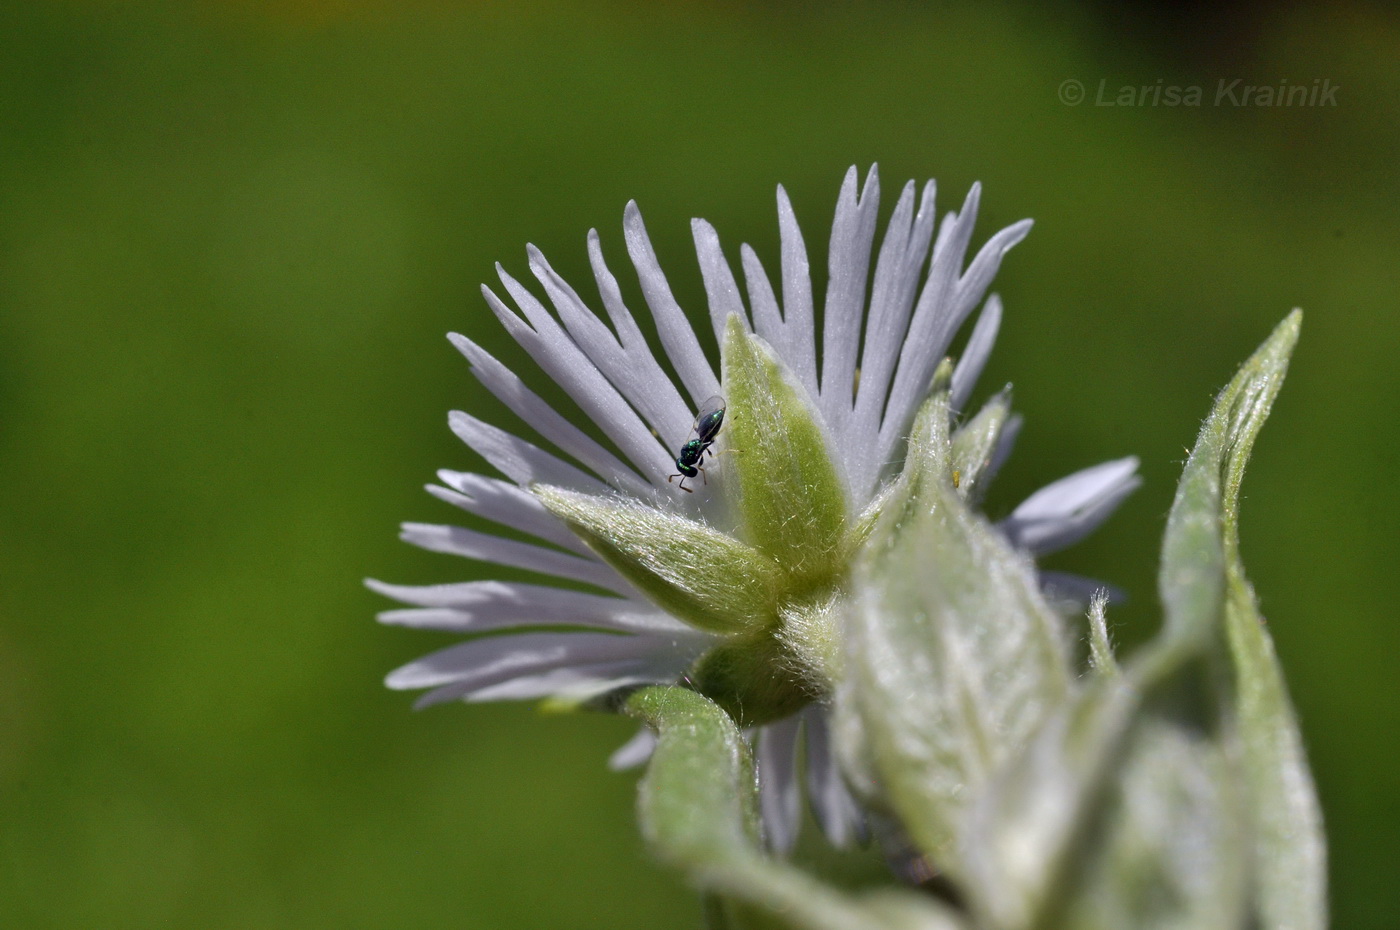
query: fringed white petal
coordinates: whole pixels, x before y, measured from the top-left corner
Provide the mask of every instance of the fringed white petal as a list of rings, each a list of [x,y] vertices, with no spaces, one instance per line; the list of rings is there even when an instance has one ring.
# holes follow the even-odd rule
[[[657,678],[648,678],[643,661],[637,660],[593,663],[575,667],[569,666],[532,673],[520,673],[491,684],[483,684],[475,678],[460,679],[438,687],[420,696],[412,706],[417,710],[455,700],[470,702],[506,700],[530,700],[551,696],[582,701],[615,689],[657,682]]]
[[[774,348],[780,357],[788,357],[795,349],[789,342],[791,331],[784,323],[780,307],[770,281],[756,253],[747,243],[741,246],[741,261],[753,316],[754,331]]]
[[[802,717],[798,714],[763,726],[758,731],[755,748],[761,817],[768,846],[776,852],[784,855],[791,850],[796,842],[801,813],[799,788],[797,777],[796,744]]]
[[[469,610],[484,604],[500,601],[518,603],[523,612],[538,609],[572,610],[579,616],[604,616],[613,613],[653,609],[645,600],[637,598],[620,598],[534,584],[493,580],[427,585],[398,585],[367,578],[366,586],[376,592],[408,604],[424,607],[442,607]],[[672,625],[669,629],[688,630],[692,629],[660,613]]]
[[[845,437],[853,406],[855,367],[865,310],[866,290],[872,244],[875,232],[879,197],[878,171],[872,165],[860,196],[856,194],[858,174],[854,167],[848,171],[839,196],[829,246],[828,278],[823,325],[820,406],[823,418],[836,436]]]
[[[589,700],[620,688],[662,681],[654,672],[654,664],[643,660],[625,662],[610,662],[578,667],[559,668],[535,675],[522,676],[491,686],[472,690],[461,698],[469,702],[479,702],[509,700],[535,700],[548,697],[580,702]]]
[[[706,637],[656,609],[636,601],[536,585],[491,581],[420,587],[391,585],[371,580],[365,583],[374,591],[404,602],[422,606],[383,611],[377,617],[384,624],[461,633],[473,633],[532,626],[573,626],[633,633],[665,634],[702,640]]]
[[[816,363],[815,314],[808,253],[790,199],[780,184],[777,189],[781,252],[782,300],[785,334],[783,355],[811,397],[817,397],[819,392]]]
[[[677,373],[690,395],[692,404],[696,408],[710,397],[720,393],[719,382],[699,343],[691,324],[675,299],[655,254],[636,203],[632,200],[625,209],[624,228],[628,251],[637,272],[644,297],[653,314],[662,344]]]
[[[523,487],[538,483],[564,487],[599,495],[608,493],[609,487],[605,482],[587,474],[574,466],[515,436],[461,411],[453,411],[449,416],[449,424],[453,432],[468,446],[504,475]]]
[[[1087,468],[1057,481],[1035,492],[1013,511],[999,526],[1014,544],[1035,554],[1054,552],[1077,542],[1096,529],[1142,481],[1136,472],[1139,463],[1137,457],[1128,457]]]
[[[448,335],[454,346],[470,361],[472,374],[495,396],[539,434],[613,486],[635,494],[644,493],[648,485],[635,471],[560,414],[528,387],[509,369],[466,337],[453,333]]]
[[[979,252],[959,281],[956,298],[956,321],[946,335],[944,345],[951,341],[953,334],[966,316],[982,299],[999,269],[1002,261],[1009,250],[1024,240],[1033,226],[1033,221],[1026,219],[1017,222],[993,235]]]
[[[728,316],[737,315],[746,329],[750,328],[748,315],[745,310],[735,277],[720,245],[718,234],[711,224],[702,219],[692,219],[692,231],[717,345],[723,345]]]
[[[626,636],[599,632],[539,632],[477,638],[431,653],[397,669],[385,678],[388,687],[398,690],[428,688],[453,683],[476,689],[498,684],[507,680],[565,667],[584,667],[605,663],[628,662],[666,656],[680,663],[687,653],[669,638],[645,635]]]
[[[857,493],[869,493],[878,478],[882,463],[877,459],[875,442],[900,346],[906,334],[923,267],[928,258],[935,217],[935,185],[930,181],[923,191],[917,215],[913,211],[914,184],[907,183],[888,225],[878,258],[869,314],[866,324],[852,428],[842,445]]]
[[[657,741],[655,732],[649,727],[643,726],[638,732],[611,755],[608,761],[608,767],[615,772],[637,767],[648,761],[655,749]]]
[[[692,407],[684,400],[671,379],[662,369],[644,335],[623,301],[618,283],[605,262],[596,230],[590,230],[588,241],[589,257],[601,298],[616,330],[623,354],[617,362],[610,361],[613,353],[608,349],[609,364],[595,358],[599,366],[669,446],[683,441]],[[600,336],[595,342],[601,346],[606,342]]]
[[[508,292],[530,319],[529,326],[508,309],[488,287],[481,289],[488,303],[506,328],[551,379],[555,381],[646,478],[654,484],[663,482],[670,461],[667,452],[620,394],[532,294],[498,265],[496,270]]]
[[[898,443],[902,442],[914,413],[926,395],[933,372],[945,354],[955,333],[980,300],[990,278],[986,276],[986,269],[998,267],[1002,255],[1029,231],[1029,222],[1024,221],[998,233],[982,249],[965,279],[960,278],[960,271],[975,219],[980,189],[974,184],[961,213],[946,220],[939,232],[928,279],[917,304],[902,348],[891,391],[879,432],[878,451],[882,463],[890,459]]]
[[[961,412],[971,395],[993,348],[1002,317],[1002,305],[997,295],[993,294],[988,298],[968,340],[965,349],[954,370],[951,387],[950,406],[956,412]]]
[[[690,412],[671,381],[658,366],[644,342],[638,350],[629,352],[562,278],[556,273],[537,249],[529,247],[531,269],[546,291],[571,337],[603,376],[639,414],[650,429],[663,438],[662,457],[669,459],[667,449],[685,437],[681,434]]]
[[[511,540],[455,526],[403,523],[400,539],[429,550],[523,569],[578,581],[626,594],[632,594],[633,590],[612,568],[600,561]]]
[[[807,791],[814,813],[826,836],[836,848],[845,848],[865,838],[865,822],[863,813],[847,787],[841,774],[832,744],[827,709],[814,703],[803,711],[807,764]]]
[[[429,493],[468,512],[502,525],[507,526],[582,555],[592,555],[582,541],[530,493],[510,483],[475,474],[444,470],[437,473],[447,488],[434,485],[425,486]]]

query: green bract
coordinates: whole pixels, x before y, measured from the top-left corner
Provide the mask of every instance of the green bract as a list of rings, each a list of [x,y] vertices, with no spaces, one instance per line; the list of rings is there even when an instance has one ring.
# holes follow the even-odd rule
[[[1010,416],[1010,392],[1009,387],[991,399],[977,414],[955,433],[951,444],[949,468],[954,485],[963,498],[974,503],[979,502],[985,491],[994,455],[999,440]]]
[[[729,405],[726,443],[737,452],[731,469],[737,485],[742,531],[749,542],[781,566],[788,598],[831,588],[845,577],[848,554],[848,515],[845,488],[829,455],[827,435],[816,419],[815,408],[765,344],[745,331],[737,316],[730,315],[723,347],[723,383]]]
[[[776,620],[781,574],[776,562],[761,552],[698,521],[621,498],[603,497],[547,486],[535,486],[534,493],[548,509],[571,527],[586,543],[624,577],[669,613],[695,628],[721,633],[758,633],[770,629]]]

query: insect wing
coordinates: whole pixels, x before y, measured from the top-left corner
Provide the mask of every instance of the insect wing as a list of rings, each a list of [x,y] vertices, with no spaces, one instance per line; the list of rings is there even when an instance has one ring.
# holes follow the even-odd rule
[[[703,443],[708,443],[712,441],[718,432],[722,424],[726,408],[724,399],[719,396],[713,396],[702,405],[696,418],[694,430],[699,440]]]

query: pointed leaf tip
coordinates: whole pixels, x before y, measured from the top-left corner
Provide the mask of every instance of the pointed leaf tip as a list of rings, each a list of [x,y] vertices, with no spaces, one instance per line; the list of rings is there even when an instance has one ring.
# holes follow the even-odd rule
[[[1167,632],[1188,650],[1226,649],[1233,669],[1231,709],[1237,723],[1245,798],[1252,825],[1256,917],[1262,927],[1316,930],[1326,927],[1326,853],[1321,814],[1300,733],[1274,649],[1240,558],[1238,527],[1240,487],[1253,444],[1280,389],[1301,328],[1302,312],[1296,309],[1280,323],[1219,396],[1186,465],[1168,523],[1160,583],[1168,617]]]

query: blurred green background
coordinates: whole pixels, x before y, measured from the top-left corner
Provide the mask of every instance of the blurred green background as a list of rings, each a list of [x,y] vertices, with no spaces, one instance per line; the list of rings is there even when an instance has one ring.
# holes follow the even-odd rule
[[[776,264],[775,183],[787,185],[820,268],[836,190],[847,165],[880,162],[887,209],[905,178],[939,178],[941,211],[955,206],[974,179],[986,185],[978,239],[1025,215],[1038,221],[998,278],[1009,314],[983,390],[1012,379],[1028,427],[989,504],[1000,514],[1043,481],[1112,456],[1140,454],[1147,483],[1102,533],[1051,563],[1118,582],[1134,599],[1112,614],[1121,641],[1140,643],[1155,627],[1154,558],[1176,475],[1214,392],[1293,305],[1307,310],[1302,344],[1245,486],[1243,544],[1302,717],[1330,831],[1335,925],[1350,928],[1400,927],[1400,774],[1393,572],[1397,557],[1397,258],[1400,254],[1400,18],[1364,4],[1175,8],[1068,4],[416,4],[313,0],[282,4],[10,2],[0,8],[0,927],[31,928],[670,928],[697,924],[691,892],[648,860],[632,825],[633,776],[607,774],[602,761],[632,728],[617,718],[545,716],[526,706],[446,706],[415,715],[408,696],[382,690],[382,674],[448,639],[376,626],[364,575],[411,583],[467,579],[480,568],[398,543],[398,520],[452,521],[456,512],[420,491],[437,467],[481,467],[445,428],[446,411],[464,407],[512,427],[442,336],[456,328],[519,363],[476,292],[497,259],[522,276],[527,240],[589,294],[584,232],[596,225],[622,277],[621,207],[636,197],[683,304],[703,306],[687,219],[700,215]],[[1337,85],[1336,106],[1278,109],[1213,105],[1218,81]],[[1121,86],[1202,85],[1202,107],[1095,106],[1100,81],[1111,98]],[[1056,96],[1067,78],[1082,81],[1089,99],[1070,107]]]

